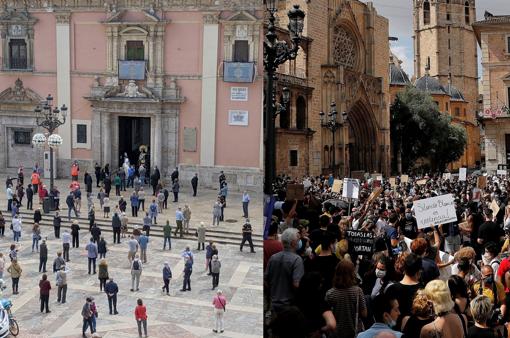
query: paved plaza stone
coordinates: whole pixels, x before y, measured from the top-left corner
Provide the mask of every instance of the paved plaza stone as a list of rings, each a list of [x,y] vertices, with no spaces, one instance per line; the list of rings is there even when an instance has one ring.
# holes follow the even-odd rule
[[[219,255],[222,265],[220,276],[219,289],[223,290],[228,302],[224,319],[225,331],[222,335],[211,332],[214,324],[212,300],[216,292],[211,290],[212,281],[205,271],[205,251],[196,251],[196,240],[184,240],[172,238],[172,251],[163,251],[163,238],[153,236],[150,240],[148,251],[148,264],[144,263],[139,292],[130,292],[131,278],[127,256],[127,239],[121,239],[121,244],[112,245],[112,233],[105,233],[109,251],[106,256],[109,268],[109,274],[119,284],[118,305],[119,315],[109,315],[107,298],[104,292],[100,292],[97,275],[87,275],[87,256],[85,247],[90,237],[87,224],[83,224],[80,233],[80,248],[70,250],[67,302],[63,304],[57,303],[57,289],[51,268],[56,252],[61,250],[61,240],[54,238],[52,227],[42,226],[42,237],[47,239],[49,255],[47,268],[52,287],[50,294],[50,314],[39,313],[39,289],[38,284],[42,274],[38,272],[39,253],[31,253],[31,220],[25,218],[18,256],[23,272],[20,280],[19,295],[12,295],[10,275],[5,271],[4,276],[7,287],[3,295],[13,300],[14,314],[20,325],[20,337],[80,337],[82,323],[81,310],[86,296],[94,296],[98,309],[97,330],[101,337],[138,337],[134,311],[137,298],[142,298],[148,310],[148,337],[214,337],[218,336],[248,338],[262,336],[262,307],[263,303],[262,268],[262,251],[258,249],[256,254],[251,254],[248,247],[241,253],[238,245],[218,245]],[[192,212],[192,227],[196,226],[197,222],[204,221],[209,227],[216,191],[199,189],[199,197],[192,198],[190,191],[185,188],[179,197],[179,206],[190,205]],[[242,221],[241,193],[231,193],[227,200],[228,206],[225,210],[225,219],[233,219],[232,223],[222,222],[220,228],[241,233]],[[180,292],[182,285],[182,272],[184,265],[181,253],[188,244],[194,253],[193,272],[191,278],[191,292]],[[250,205],[251,220],[255,232],[262,233],[262,197],[253,193]],[[173,275],[169,297],[162,292],[162,268],[165,261],[170,263]],[[0,249],[9,265],[8,251],[13,237],[7,223],[5,237],[0,238]],[[161,220],[169,219],[173,226],[176,203],[170,203]],[[68,191],[69,180],[57,180],[61,193],[61,207]],[[2,210],[6,210],[5,192],[0,203]],[[96,211],[100,205],[95,198]],[[38,197],[34,197],[34,205],[37,205]],[[64,207],[61,213],[67,215],[67,211]],[[86,209],[85,199],[81,208]],[[95,186],[92,194],[97,195]],[[0,177],[5,182],[5,175]]]

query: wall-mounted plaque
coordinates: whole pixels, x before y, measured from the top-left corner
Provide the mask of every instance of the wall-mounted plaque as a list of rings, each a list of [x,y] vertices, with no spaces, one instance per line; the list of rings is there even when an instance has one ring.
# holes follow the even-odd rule
[[[184,135],[183,146],[183,150],[189,152],[196,152],[197,150],[197,142],[196,138],[197,134],[197,129],[195,128],[190,128],[184,127]]]

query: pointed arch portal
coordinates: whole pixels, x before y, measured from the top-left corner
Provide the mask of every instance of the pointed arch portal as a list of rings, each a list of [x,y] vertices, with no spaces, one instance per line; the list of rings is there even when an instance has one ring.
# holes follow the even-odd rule
[[[361,170],[371,172],[380,172],[381,168],[380,161],[381,156],[378,152],[378,139],[377,135],[378,127],[374,116],[368,105],[362,101],[357,101],[351,108],[348,114],[348,120],[349,148],[348,157],[349,169],[351,172]]]

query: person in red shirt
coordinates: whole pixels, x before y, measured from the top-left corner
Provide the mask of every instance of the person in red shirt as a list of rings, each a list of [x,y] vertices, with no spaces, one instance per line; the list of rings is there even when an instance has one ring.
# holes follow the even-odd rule
[[[48,197],[49,194],[47,189],[45,185],[42,185],[42,183],[40,183],[38,195],[39,195],[39,203],[42,204],[45,197]]]
[[[269,260],[271,256],[279,252],[283,251],[283,247],[282,243],[278,239],[278,225],[275,221],[270,226],[268,234],[268,238],[263,242],[264,250],[263,267],[265,271],[265,269]]]
[[[510,279],[510,276],[507,277],[506,273],[510,271],[510,259],[508,258],[503,259],[501,262],[497,272],[497,281],[501,282],[505,287],[505,293],[508,295],[510,292],[510,284],[509,286],[506,279]]]
[[[135,317],[137,322],[139,337],[142,337],[142,332],[141,328],[143,324],[144,333],[145,337],[148,337],[147,332],[147,317],[145,304],[144,306],[143,303],[142,299],[138,299],[137,301],[137,305],[135,309]]]
[[[78,161],[74,161],[74,162],[71,167],[71,172],[72,180],[74,181],[78,181],[79,170],[79,166],[77,162]]]
[[[36,170],[34,170],[31,176],[31,183],[34,190],[34,193],[37,193],[38,191],[39,186],[40,182],[40,176]]]
[[[39,282],[40,292],[40,300],[41,304],[40,305],[40,309],[41,313],[43,312],[44,308],[46,309],[46,313],[50,313],[49,306],[49,295],[51,287],[50,281],[47,280],[47,275],[43,273],[42,278],[43,279]]]

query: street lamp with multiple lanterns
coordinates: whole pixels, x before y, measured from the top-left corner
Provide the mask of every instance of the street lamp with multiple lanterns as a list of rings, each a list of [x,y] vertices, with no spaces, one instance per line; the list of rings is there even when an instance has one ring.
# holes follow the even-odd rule
[[[337,119],[337,114],[336,104],[333,100],[330,105],[331,111],[327,115],[322,111],[318,114],[320,115],[321,127],[329,129],[332,133],[332,149],[329,150],[332,154],[332,160],[331,167],[334,178],[337,176],[336,165],[336,152],[335,145],[336,147],[335,139],[336,131],[340,128],[346,123],[348,115],[345,111],[341,113],[341,119],[340,123]],[[345,163],[345,157],[344,160]]]
[[[68,108],[63,104],[60,109],[56,107],[53,108],[53,97],[49,94],[43,106],[38,105],[34,111],[36,115],[36,125],[47,130],[48,137],[46,137],[44,133],[35,133],[32,139],[32,144],[38,147],[43,147],[47,143],[50,149],[50,192],[53,192],[54,182],[54,171],[55,169],[53,165],[53,150],[56,149],[62,145],[63,141],[62,137],[54,132],[57,128],[66,122]]]
[[[265,109],[265,140],[264,144],[265,148],[264,183],[264,193],[269,197],[273,195],[273,185],[275,177],[276,158],[275,119],[275,105],[274,81],[276,71],[279,66],[287,61],[296,59],[302,37],[305,13],[299,7],[299,5],[293,5],[292,9],[288,11],[287,15],[289,19],[288,28],[291,42],[290,45],[283,41],[279,41],[277,38],[275,22],[275,14],[277,11],[277,0],[265,0],[266,8],[269,15],[269,20],[264,41],[264,66],[266,74]],[[282,93],[284,96],[289,94],[288,90]]]

